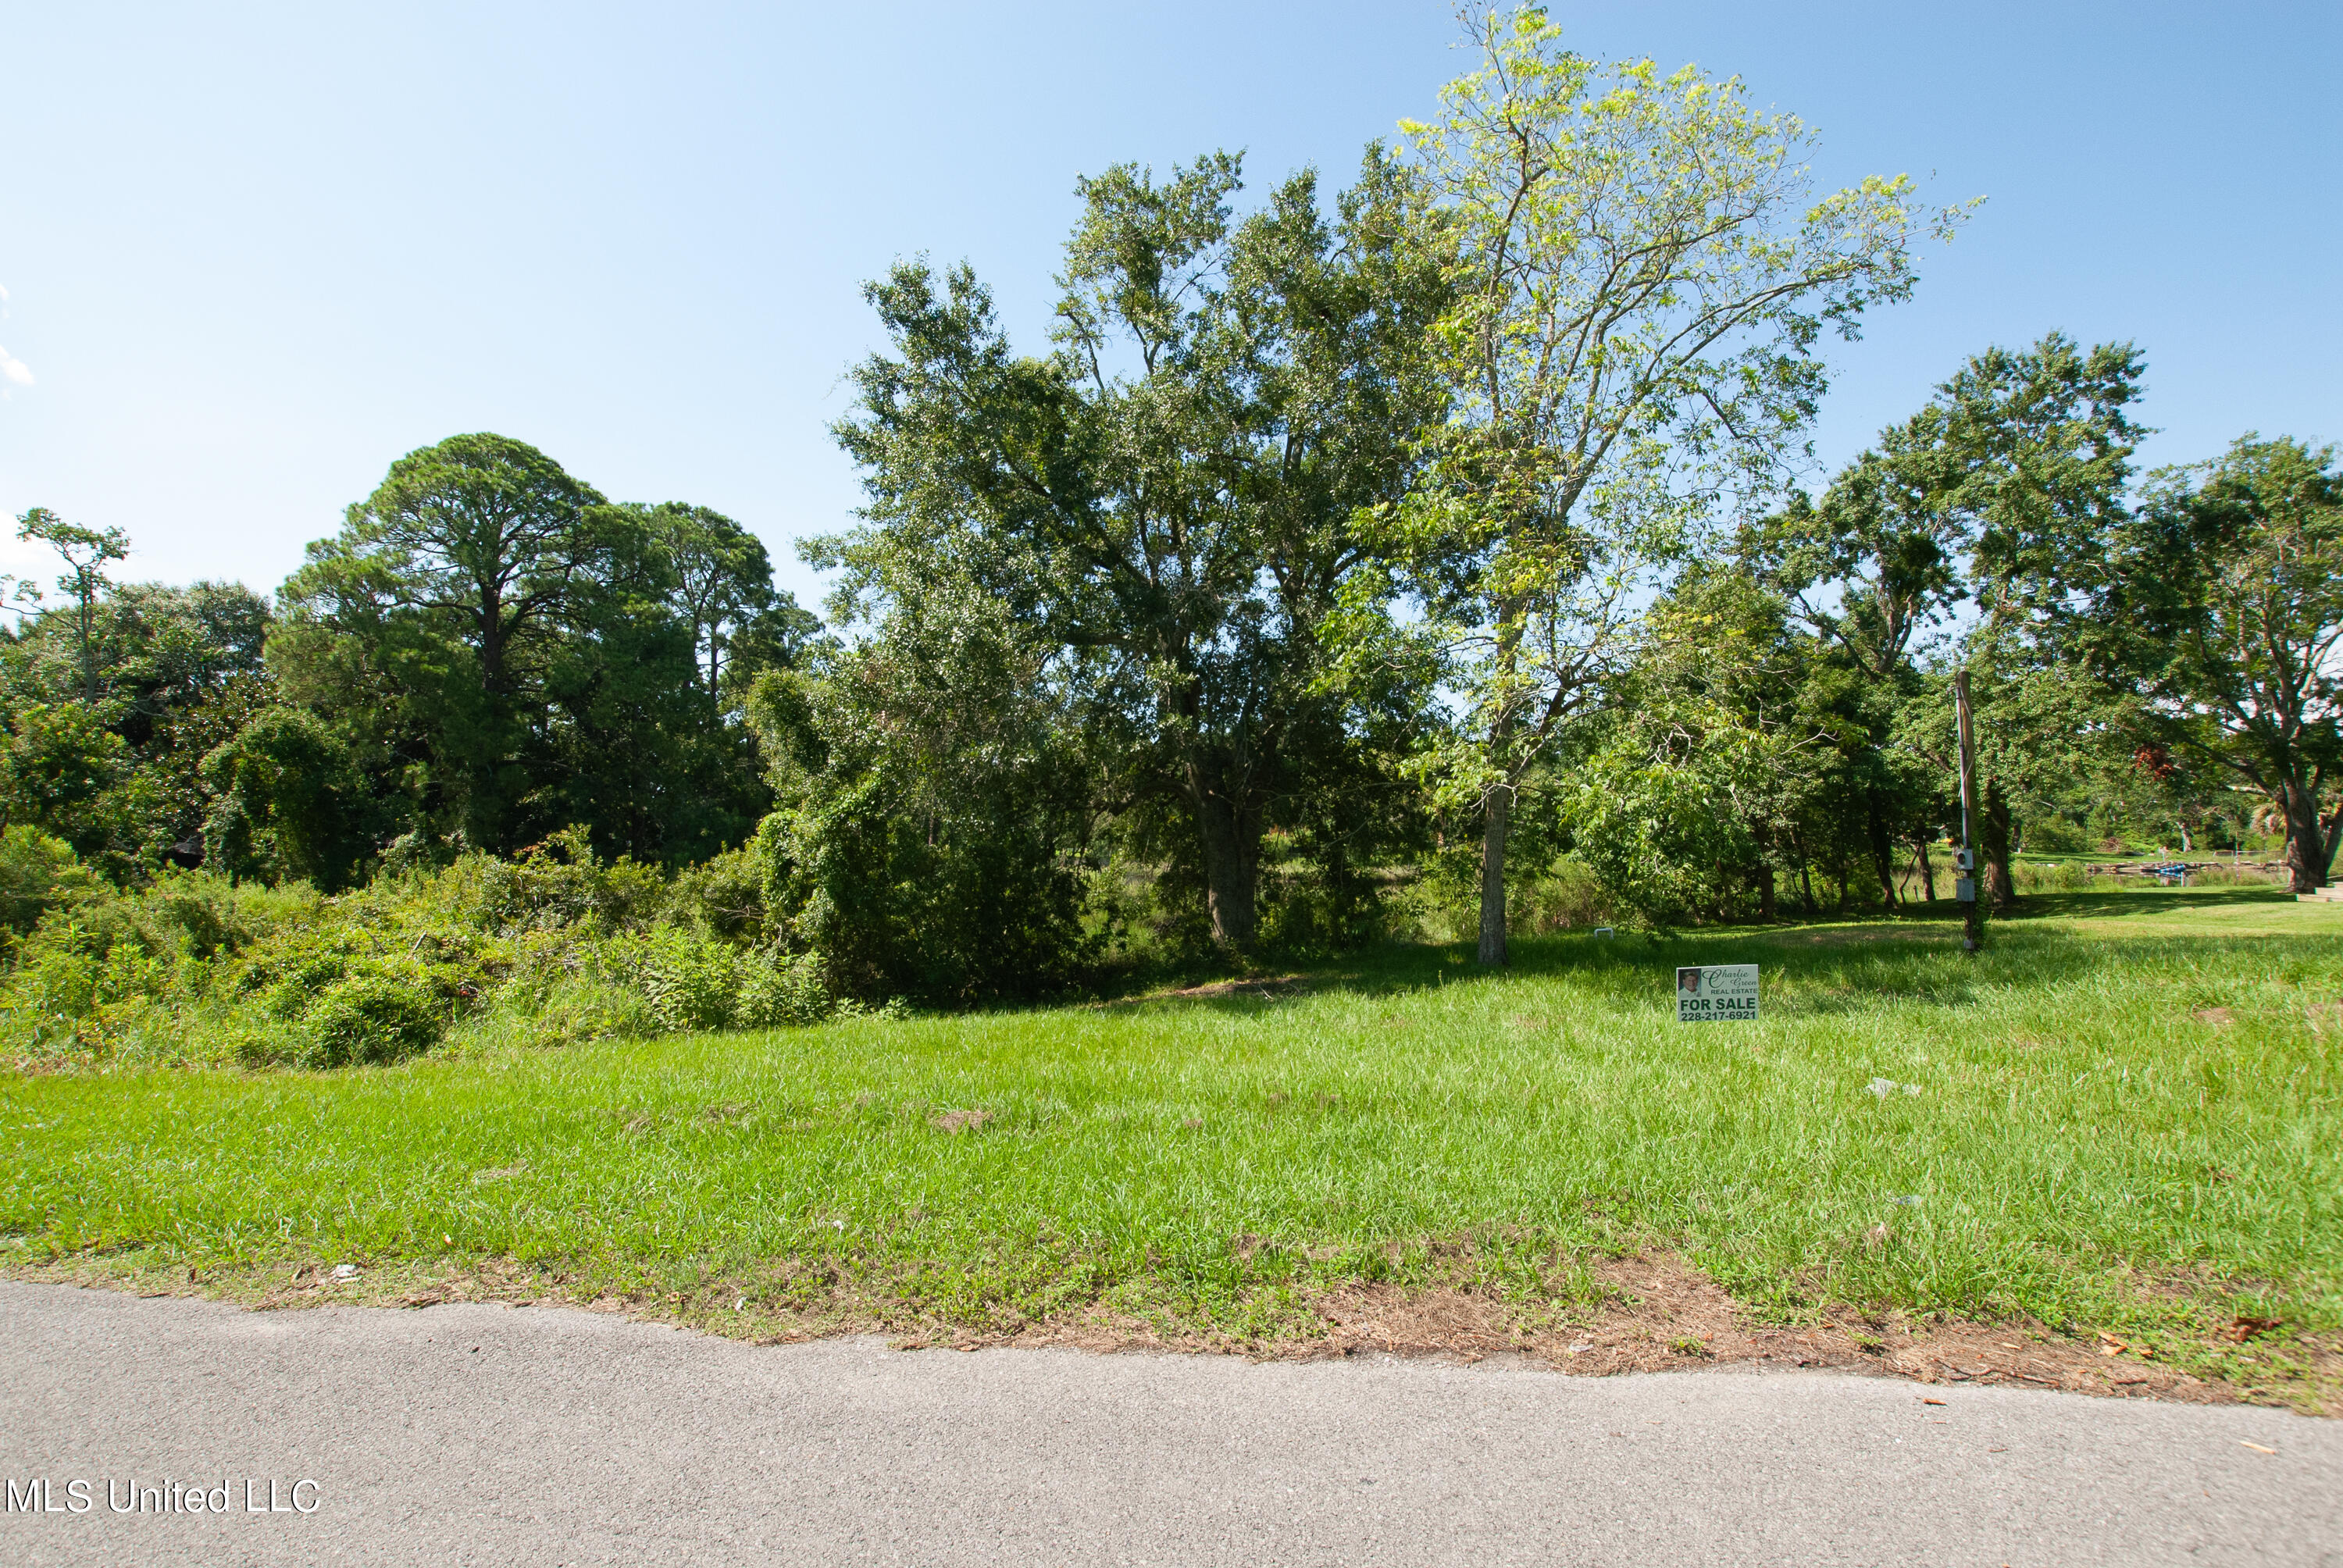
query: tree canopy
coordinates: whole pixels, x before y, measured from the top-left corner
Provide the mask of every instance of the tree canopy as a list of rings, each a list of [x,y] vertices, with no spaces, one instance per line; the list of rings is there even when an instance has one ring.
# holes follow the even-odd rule
[[[865,470],[870,497],[862,529],[817,546],[812,559],[842,569],[841,613],[886,615],[912,582],[957,578],[997,599],[1062,656],[1053,667],[1086,722],[1115,736],[1113,775],[1137,832],[1200,883],[1215,940],[1240,950],[1254,941],[1262,835],[1307,823],[1319,803],[1378,769],[1341,700],[1320,688],[1320,629],[1363,547],[1347,526],[1355,511],[1403,495],[1414,470],[1418,431],[1443,405],[1424,334],[1449,297],[1443,267],[1414,241],[1423,195],[1413,176],[1379,149],[1369,149],[1358,182],[1322,211],[1314,175],[1294,176],[1250,217],[1232,220],[1239,160],[1214,154],[1161,180],[1129,166],[1081,183],[1083,213],[1068,244],[1054,353],[1031,357],[1011,351],[974,276],[907,263],[869,292],[895,347],[857,371],[860,407],[837,433]]]
[[[1464,12],[1472,64],[1399,146],[1368,146],[1346,186],[1305,168],[1250,192],[1239,155],[1212,151],[1164,172],[1126,162],[1078,180],[1046,339],[1016,344],[972,267],[904,259],[864,290],[885,345],[849,370],[851,404],[831,430],[864,486],[851,521],[797,547],[831,581],[827,622],[781,590],[757,528],[695,500],[616,501],[532,445],[492,432],[458,435],[397,457],[271,598],[237,584],[116,581],[130,537],[31,508],[18,534],[59,554],[56,598],[9,578],[15,624],[0,635],[0,861],[9,935],[110,965],[117,934],[75,927],[66,895],[203,874],[363,900],[386,881],[481,879],[501,930],[623,930],[619,963],[671,1026],[811,1017],[831,1004],[1011,1005],[1099,987],[1115,971],[1242,967],[1414,932],[1507,962],[1514,933],[1595,919],[1661,929],[1936,902],[1960,813],[1951,684],[1975,699],[1978,836],[1986,899],[2007,908],[2086,850],[2278,852],[2297,891],[2327,884],[2343,836],[2343,482],[2334,447],[2248,433],[2217,457],[2141,475],[2143,352],[2056,332],[1978,349],[1834,475],[1807,448],[1832,367],[1970,210],[1928,205],[1902,175],[1818,187],[1805,124],[1754,104],[1737,79],[1579,55],[1540,9]]]
[[[1542,11],[1480,9],[1465,17],[1482,64],[1445,88],[1441,119],[1410,125],[1455,292],[1434,333],[1453,401],[1423,483],[1368,523],[1380,559],[1356,580],[1337,635],[1363,644],[1363,661],[1390,662],[1399,642],[1463,704],[1429,763],[1448,799],[1468,805],[1482,821],[1480,961],[1506,961],[1507,837],[1518,794],[1563,728],[1587,710],[1636,655],[1639,614],[1658,570],[1684,558],[1719,498],[1770,493],[1825,386],[1816,347],[1827,330],[1851,336],[1864,310],[1910,293],[1915,241],[1954,220],[1915,203],[1907,178],[1876,178],[1817,197],[1803,161],[1811,137],[1795,117],[1752,108],[1738,83],[1686,68],[1664,76],[1649,59],[1606,65],[1571,51]],[[1401,625],[1383,611],[1395,595],[1411,600],[1419,617]]]

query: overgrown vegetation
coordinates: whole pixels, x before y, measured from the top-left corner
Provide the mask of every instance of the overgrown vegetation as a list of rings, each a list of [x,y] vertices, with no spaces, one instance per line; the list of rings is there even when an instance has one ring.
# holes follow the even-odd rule
[[[312,1068],[387,1063],[444,1045],[450,1051],[818,1022],[831,1016],[1125,991],[1199,970],[1195,936],[1159,905],[1148,869],[1111,866],[1091,881],[1065,871],[1050,894],[1066,917],[1047,959],[1002,945],[1001,912],[983,904],[982,873],[892,829],[906,815],[871,810],[860,823],[812,822],[680,872],[596,856],[583,829],[568,829],[509,859],[468,852],[444,863],[384,870],[360,888],[327,896],[301,882],[272,887],[202,869],[166,871],[126,891],[80,864],[65,843],[21,825],[0,833],[0,919],[11,978],[0,999],[0,1050],[24,1068],[130,1069],[196,1064]],[[1377,900],[1374,930],[1326,933],[1332,914],[1302,890],[1281,889],[1267,905],[1287,954],[1356,950],[1368,939],[1447,939],[1472,922],[1469,868],[1432,870]],[[1610,910],[1589,874],[1567,860],[1525,897],[1524,928],[1544,931],[1590,924]],[[970,985],[1025,978],[988,996]],[[833,984],[842,969],[860,984]]]
[[[1346,189],[1299,174],[1244,211],[1242,160],[1216,153],[1163,176],[1125,165],[1081,182],[1051,343],[1021,352],[971,271],[908,262],[869,288],[888,347],[850,371],[855,400],[834,433],[864,473],[868,502],[850,528],[802,548],[836,582],[827,627],[778,589],[756,537],[704,506],[614,502],[545,453],[496,434],[461,435],[401,457],[277,592],[115,582],[133,541],[35,508],[19,521],[66,569],[0,645],[0,800],[15,910],[0,1000],[26,1059],[370,1062],[505,1030],[561,1037],[817,1016],[830,1004],[941,1010],[1062,1000],[1154,975],[1302,962],[1472,926],[1481,963],[1503,965],[1509,936],[1605,922],[1659,931],[1894,910],[1950,893],[1957,806],[1949,679],[1969,677],[1980,735],[1975,829],[1985,896],[2003,914],[2063,877],[2043,856],[2251,849],[2304,892],[2326,883],[2343,837],[2343,482],[2333,449],[2248,436],[2215,462],[2137,474],[2143,357],[2127,343],[1986,349],[1812,496],[1796,464],[1826,380],[1825,343],[1915,287],[1919,252],[1959,226],[1900,177],[1809,189],[1798,122],[1750,106],[1735,82],[1573,55],[1542,13],[1477,8],[1465,20],[1481,58],[1402,147],[1370,146]],[[637,892],[558,919],[482,904],[473,890],[561,868]]]
[[[314,1068],[396,1062],[446,1042],[453,1050],[811,1022],[837,1010],[813,960],[784,957],[760,941],[756,888],[737,854],[677,879],[634,861],[600,862],[576,829],[509,859],[471,852],[445,865],[381,873],[361,890],[327,897],[300,883],[274,889],[201,870],[171,872],[125,893],[77,866],[65,845],[21,826],[0,835],[0,886],[5,886],[13,966],[0,1039],[24,1066],[213,1063]]]
[[[59,552],[65,603],[26,611],[0,654],[9,877],[21,882],[6,1004],[25,1054],[152,1060],[166,1038],[249,1061],[377,1061],[494,1028],[623,1033],[639,1015],[702,1026],[819,1014],[826,998],[948,1009],[1070,996],[1120,972],[1325,956],[1406,931],[1444,934],[1469,897],[1483,964],[1503,964],[1508,933],[1603,919],[1657,929],[1896,906],[1934,893],[1955,809],[1946,677],[1973,678],[1983,739],[1976,822],[1987,897],[2006,911],[2024,894],[2015,856],[2120,842],[2282,849],[2297,891],[2324,884],[2343,836],[2343,721],[2331,666],[2343,622],[2343,515],[2332,451],[2248,437],[2220,461],[2134,481],[2141,357],[2127,344],[1986,351],[1812,498],[1790,483],[1825,377],[1821,341],[1914,287],[1916,246],[1958,226],[1896,177],[1822,196],[1805,186],[1804,126],[1747,105],[1735,83],[1572,55],[1540,12],[1468,12],[1481,59],[1403,151],[1371,146],[1348,190],[1298,175],[1241,216],[1242,160],[1220,153],[1161,178],[1127,165],[1082,182],[1051,353],[1012,349],[973,274],[906,263],[869,291],[890,345],[852,372],[857,403],[835,432],[869,487],[860,526],[805,548],[839,577],[830,632],[778,590],[756,538],[706,507],[614,503],[545,454],[498,435],[462,435],[400,457],[277,594],[113,582],[131,539],[33,509],[19,532]],[[643,892],[554,921],[480,903],[475,890],[559,865]]]
[[[525,1050],[518,1031],[368,1073],[40,1074],[0,1083],[0,1232],[15,1264],[280,1288],[297,1265],[349,1262],[405,1290],[518,1272],[545,1295],[624,1297],[650,1311],[759,1333],[843,1323],[991,1333],[1093,1311],[1235,1342],[1324,1332],[1312,1303],[1357,1283],[1464,1284],[1534,1322],[1600,1312],[1586,1267],[1636,1248],[1679,1253],[1765,1319],[1804,1322],[1825,1309],[2029,1319],[2087,1341],[2102,1330],[2229,1386],[2322,1399],[2308,1377],[2343,1330],[2343,913],[2262,890],[2045,894],[1976,960],[1960,954],[1950,921],[1875,921],[1653,941],[1576,935],[1520,941],[1507,974],[1477,971],[1469,918],[1460,944],[1392,948],[1289,985],[1049,1010],[839,1020],[813,1028]],[[1765,1017],[1747,1027],[1680,1027],[1669,1005],[1671,965],[1715,960],[1764,965]],[[593,902],[564,867],[503,882],[482,869],[441,887],[513,915]],[[515,950],[562,929],[517,917]]]
[[[2335,448],[2249,434],[2211,462],[2137,473],[2145,357],[2128,343],[1987,347],[1826,481],[1801,468],[1834,341],[1916,287],[1921,253],[1960,225],[1898,176],[1814,190],[1799,122],[1751,106],[1737,81],[1573,55],[1542,12],[1466,9],[1478,61],[1402,147],[1369,146],[1346,188],[1296,174],[1248,209],[1237,156],[1082,179],[1049,345],[1013,346],[972,270],[906,262],[866,291],[885,333],[834,432],[867,489],[852,525],[800,548],[835,584],[825,623],[782,594],[752,532],[700,505],[613,501],[544,452],[494,433],[459,435],[400,457],[277,591],[114,581],[133,541],[34,508],[18,524],[64,562],[55,601],[17,582],[0,655],[0,1095],[13,1156],[0,1182],[1,1261],[236,1273],[334,1259],[452,1273],[503,1266],[704,1315],[721,1299],[813,1320],[1008,1326],[1092,1309],[1235,1338],[1293,1330],[1331,1287],[1460,1279],[1534,1314],[1582,1306],[1594,1251],[1665,1248],[1784,1320],[1841,1304],[2154,1332],[2209,1375],[2296,1377],[2338,1330],[2338,953],[2334,910],[2279,902],[2246,852],[2304,893],[2328,883],[2343,834],[2343,476]],[[1950,683],[1976,696],[1976,854],[1998,934],[1973,959],[1943,940],[1959,811]],[[1738,1030],[1677,1030],[1653,980],[1679,959],[1766,965],[1766,1021]],[[2188,893],[2117,890],[2090,858],[2197,859]],[[2247,1368],[2217,1323],[2269,1336]],[[1150,994],[1234,974],[1253,992]]]

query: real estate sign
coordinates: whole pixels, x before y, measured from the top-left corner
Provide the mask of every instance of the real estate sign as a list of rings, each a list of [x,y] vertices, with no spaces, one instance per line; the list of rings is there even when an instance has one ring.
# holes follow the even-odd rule
[[[1755,1020],[1759,1009],[1759,966],[1753,964],[1679,968],[1676,972],[1676,998],[1679,1021]]]

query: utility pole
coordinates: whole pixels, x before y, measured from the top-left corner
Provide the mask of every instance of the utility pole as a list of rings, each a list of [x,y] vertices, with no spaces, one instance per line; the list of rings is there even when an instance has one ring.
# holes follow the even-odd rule
[[[1973,724],[1968,674],[1961,669],[1954,677],[1961,809],[1961,847],[1957,855],[1956,898],[1964,907],[1964,950],[1973,954],[1982,947],[1985,910],[1979,899],[1974,848],[1975,783]]]

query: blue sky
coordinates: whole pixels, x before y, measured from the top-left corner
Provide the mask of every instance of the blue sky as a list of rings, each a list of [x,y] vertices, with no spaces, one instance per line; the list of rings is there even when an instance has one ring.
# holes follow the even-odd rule
[[[1164,166],[1218,146],[1243,149],[1255,191],[1303,163],[1340,178],[1464,64],[1446,5],[1403,3],[806,5],[134,5],[5,0],[0,25],[0,511],[38,506],[134,536],[128,576],[277,583],[400,453],[453,433],[489,428],[535,443],[616,499],[686,499],[722,508],[765,536],[801,598],[819,591],[787,542],[847,521],[859,487],[825,429],[846,407],[842,372],[878,343],[858,286],[901,255],[973,262],[1022,344],[1041,345],[1075,176],[1127,159]],[[2343,6],[2327,4],[1654,4],[1554,5],[1578,48],[1740,74],[1758,101],[1797,112],[1822,134],[1821,178],[1910,171],[1935,199],[1990,198],[1956,243],[1923,256],[1921,291],[1843,350],[1816,440],[1833,462],[1910,410],[1969,352],[2061,328],[2086,341],[2130,337],[2147,352],[2155,461],[2209,457],[2243,430],[2343,438],[2336,93]],[[0,568],[43,565],[9,538]]]

